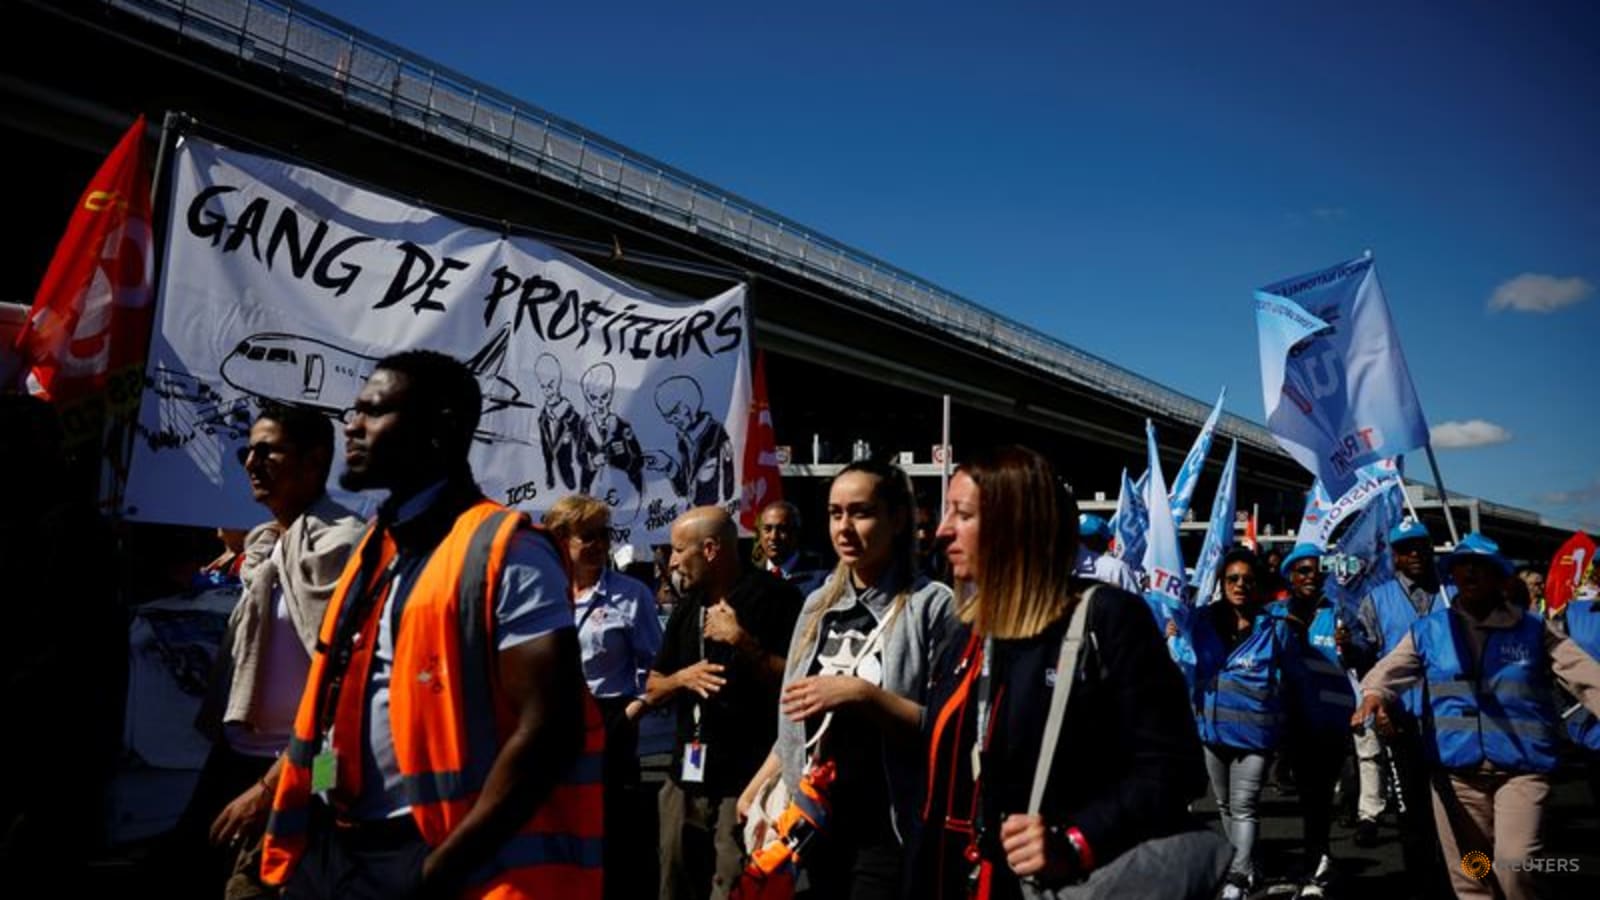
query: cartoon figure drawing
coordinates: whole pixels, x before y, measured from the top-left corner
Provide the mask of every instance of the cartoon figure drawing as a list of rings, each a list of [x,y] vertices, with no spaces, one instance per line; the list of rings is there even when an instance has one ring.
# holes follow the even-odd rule
[[[643,496],[644,454],[630,424],[618,416],[611,408],[615,394],[616,370],[608,363],[601,362],[591,367],[582,376],[581,389],[590,413],[582,420],[582,445],[583,491],[608,503],[612,508],[613,524],[630,524],[637,515]]]
[[[580,488],[575,464],[581,465],[579,444],[582,437],[583,423],[581,415],[562,392],[562,372],[559,360],[549,353],[543,353],[535,361],[535,376],[545,400],[538,414],[541,452],[544,460],[547,489],[555,489],[557,472],[566,491],[575,491]]]
[[[686,499],[694,506],[722,504],[735,496],[735,474],[732,441],[721,423],[703,409],[703,394],[698,382],[688,376],[674,376],[660,382],[655,391],[655,404],[662,417],[678,431],[676,459],[661,451],[650,451],[644,463],[653,470],[665,472],[679,497]]]

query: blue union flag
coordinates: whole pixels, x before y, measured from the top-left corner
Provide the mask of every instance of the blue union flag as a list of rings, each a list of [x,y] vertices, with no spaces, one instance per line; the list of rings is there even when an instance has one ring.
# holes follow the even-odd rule
[[[1117,509],[1110,524],[1115,538],[1115,554],[1136,571],[1142,568],[1148,523],[1148,514],[1145,504],[1143,483],[1146,479],[1142,476],[1139,484],[1130,481],[1126,467],[1123,471]]]
[[[1237,441],[1233,442],[1214,499],[1207,534],[1195,567],[1197,586],[1195,605],[1204,605],[1210,602],[1217,581],[1218,567],[1222,557],[1233,545],[1236,496]]]
[[[1340,496],[1357,481],[1357,469],[1382,458],[1397,456],[1428,443],[1428,430],[1371,256],[1363,257],[1317,272],[1272,284],[1255,292],[1263,398],[1269,428],[1285,451],[1318,477],[1332,496]]]
[[[1180,523],[1186,518],[1221,413],[1226,396],[1225,385],[1173,482],[1171,489],[1171,505],[1173,518]]]

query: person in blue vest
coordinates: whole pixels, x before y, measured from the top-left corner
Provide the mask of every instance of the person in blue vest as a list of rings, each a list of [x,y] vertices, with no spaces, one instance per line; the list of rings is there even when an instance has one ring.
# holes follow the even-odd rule
[[[1291,650],[1299,664],[1286,668],[1292,683],[1285,751],[1298,787],[1305,826],[1305,857],[1309,874],[1303,882],[1298,897],[1323,898],[1334,873],[1329,851],[1334,789],[1350,746],[1348,720],[1357,703],[1340,654],[1350,641],[1335,603],[1322,593],[1326,575],[1321,566],[1321,548],[1312,544],[1297,544],[1282,563],[1281,572],[1289,582],[1290,598],[1270,604],[1268,612],[1285,623],[1293,639]]]
[[[1575,597],[1562,607],[1565,633],[1590,659],[1600,660],[1600,596],[1591,590]],[[1600,808],[1600,719],[1581,707],[1566,719],[1567,734],[1579,749],[1585,762],[1589,784],[1596,806]]]
[[[1094,580],[1120,588],[1136,595],[1140,594],[1142,589],[1131,567],[1118,557],[1108,552],[1112,535],[1109,523],[1101,516],[1086,513],[1079,516],[1078,527],[1080,541],[1074,571],[1077,576]]]
[[[1401,692],[1415,684],[1422,687],[1422,724],[1434,771],[1434,813],[1445,858],[1453,862],[1476,850],[1492,860],[1488,870],[1474,878],[1466,864],[1448,866],[1457,897],[1503,896],[1512,900],[1537,895],[1534,873],[1522,862],[1537,856],[1542,848],[1541,826],[1559,746],[1560,716],[1551,690],[1558,682],[1593,713],[1600,714],[1600,665],[1535,613],[1511,605],[1505,586],[1513,571],[1494,541],[1476,533],[1467,535],[1441,563],[1458,590],[1451,607],[1425,615],[1361,681],[1362,701],[1350,723],[1356,727],[1372,716],[1381,732],[1391,725],[1389,710]]]
[[[1428,797],[1426,752],[1415,722],[1421,701],[1420,692],[1412,689],[1402,696],[1403,709],[1395,712],[1393,737],[1381,738],[1373,728],[1363,728],[1355,737],[1359,791],[1355,843],[1362,848],[1378,845],[1378,817],[1385,807],[1384,785],[1392,775],[1406,870],[1418,895],[1447,894],[1441,868],[1452,861],[1440,858]],[[1399,644],[1417,619],[1447,606],[1448,587],[1442,592],[1435,561],[1433,540],[1425,525],[1409,517],[1393,528],[1388,535],[1395,577],[1377,584],[1359,604],[1346,660],[1362,675]]]
[[[1207,768],[1225,832],[1234,847],[1234,857],[1221,896],[1226,900],[1244,897],[1258,880],[1254,848],[1259,826],[1257,810],[1270,755],[1278,749],[1284,732],[1285,666],[1293,664],[1289,651],[1290,635],[1283,620],[1267,614],[1257,588],[1259,577],[1257,558],[1246,548],[1230,550],[1222,560],[1223,600],[1195,610],[1188,618],[1188,631],[1196,657],[1192,686],[1197,722]]]

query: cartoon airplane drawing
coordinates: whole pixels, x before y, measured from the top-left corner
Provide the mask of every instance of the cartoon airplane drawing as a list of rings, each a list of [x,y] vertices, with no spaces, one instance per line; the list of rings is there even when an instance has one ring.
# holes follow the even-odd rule
[[[214,434],[221,432],[233,439],[247,438],[252,417],[245,398],[226,399],[208,384],[189,373],[157,365],[146,379],[148,387],[163,403],[164,410],[182,410],[164,418],[166,426],[154,436],[149,436],[153,445],[181,446],[197,433]]]
[[[253,334],[241,340],[222,362],[220,375],[227,384],[254,397],[313,408],[335,419],[353,404],[361,386],[380,360],[318,339],[286,333],[269,332]],[[481,423],[475,436],[482,442],[532,443],[524,437],[494,431],[482,424],[493,413],[508,408],[536,408],[537,404],[522,400],[516,384],[499,374],[509,345],[510,327],[509,323],[465,363],[478,379],[483,396]]]

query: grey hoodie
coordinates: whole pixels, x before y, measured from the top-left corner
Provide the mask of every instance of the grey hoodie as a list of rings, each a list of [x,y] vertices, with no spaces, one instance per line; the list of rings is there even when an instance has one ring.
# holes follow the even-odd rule
[[[915,579],[906,605],[885,630],[879,646],[883,673],[881,687],[923,706],[934,657],[955,622],[952,589],[919,574]],[[807,674],[819,649],[817,637],[826,633],[826,621],[863,603],[880,624],[892,609],[899,586],[893,582],[896,573],[890,573],[876,586],[857,591],[848,581],[836,606],[827,612],[813,639],[803,644],[808,623],[827,596],[833,576],[808,597],[796,624],[783,681],[785,687]],[[918,746],[914,739],[893,745],[883,744],[884,765],[893,807],[891,811],[898,834],[904,835],[904,816],[912,811],[903,807],[914,797],[920,761],[914,758],[888,759],[892,751],[904,757]],[[805,723],[791,721],[779,708],[776,752],[782,765],[782,776],[791,792],[796,792],[806,764]]]

